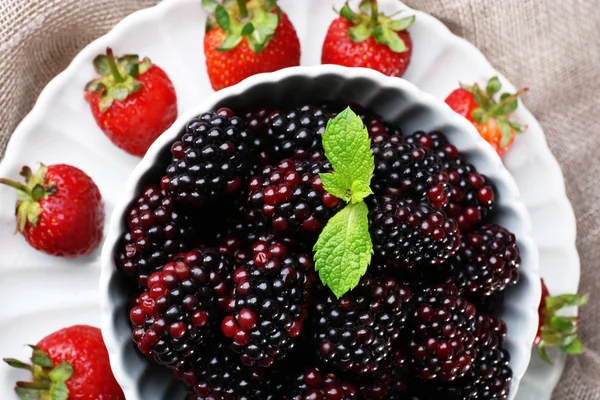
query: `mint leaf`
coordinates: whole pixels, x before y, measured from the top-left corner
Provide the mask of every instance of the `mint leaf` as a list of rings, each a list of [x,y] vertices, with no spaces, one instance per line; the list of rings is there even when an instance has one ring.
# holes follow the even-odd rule
[[[362,182],[361,188],[369,187],[374,170],[374,158],[371,150],[368,132],[360,118],[349,107],[328,122],[326,129],[322,136],[322,140],[325,151],[325,155],[333,167],[334,174],[339,175],[335,178],[324,178],[325,173],[321,175],[322,181],[327,181],[327,191],[335,195],[351,191],[350,195],[339,196],[347,201],[358,202],[371,192],[362,189],[359,193],[351,193],[352,187],[356,181]]]
[[[320,280],[329,287],[338,298],[348,291],[357,286],[361,278],[365,273],[370,262],[373,251],[371,238],[369,233],[368,214],[368,209],[364,202],[349,204],[342,210],[332,217],[320,235],[314,247],[315,255],[315,270],[319,272]]]
[[[324,189],[328,192],[334,196],[349,202],[351,198],[351,194],[349,189],[352,187],[352,183],[348,176],[346,176],[332,172],[333,173],[320,174]]]

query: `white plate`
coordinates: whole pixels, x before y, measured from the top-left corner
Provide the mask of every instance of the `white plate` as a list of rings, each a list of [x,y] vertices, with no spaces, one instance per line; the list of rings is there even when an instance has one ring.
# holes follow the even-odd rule
[[[149,57],[169,74],[176,88],[180,115],[198,103],[211,91],[205,70],[202,42],[205,18],[198,0],[169,0],[153,8],[135,13],[121,22],[108,34],[89,45],[76,57],[70,66],[44,89],[33,110],[15,131],[0,167],[0,176],[17,177],[20,167],[25,164],[33,166],[38,162],[72,164],[82,169],[96,181],[104,197],[108,216],[124,187],[128,176],[139,160],[114,147],[96,126],[83,96],[83,85],[95,75],[90,61],[110,44],[117,54],[133,52]],[[99,326],[99,302],[97,286],[100,270],[99,251],[84,259],[68,260],[50,257],[32,250],[20,235],[14,235],[15,220],[12,212],[16,196],[10,189],[2,187],[0,191],[0,305],[0,356],[27,358],[28,352],[25,343],[34,343],[45,335],[66,325],[88,323]],[[527,133],[518,137],[513,148],[505,158],[505,164],[515,178],[532,219],[534,237],[539,248],[541,271],[552,293],[576,292],[578,286],[580,269],[575,243],[575,217],[566,195],[561,170],[547,146],[541,127],[523,106],[516,113],[517,120],[529,126]],[[427,14],[417,12],[417,23],[410,29],[415,47],[412,62],[404,78],[441,99],[455,88],[459,81],[484,83],[490,76],[499,75],[476,48],[449,32],[443,24]],[[289,15],[299,34],[303,47],[302,65],[319,65],[321,44],[327,28],[334,15],[329,2],[318,0],[303,1],[280,0],[280,5]],[[564,357],[556,356],[553,366],[544,365],[535,355],[517,396],[519,400],[548,400],[564,366]],[[0,399],[17,399],[11,390],[16,379],[25,379],[24,374],[0,364]],[[382,1],[383,10],[394,11],[401,7],[395,0]],[[501,75],[505,90],[516,90]]]

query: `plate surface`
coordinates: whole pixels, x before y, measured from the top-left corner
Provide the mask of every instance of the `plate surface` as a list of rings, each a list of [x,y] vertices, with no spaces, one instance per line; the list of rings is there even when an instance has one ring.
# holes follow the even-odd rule
[[[82,169],[96,181],[104,197],[108,217],[123,190],[128,176],[139,160],[114,147],[97,127],[83,98],[83,85],[95,75],[90,61],[109,44],[118,53],[136,53],[149,57],[169,74],[176,88],[180,115],[200,103],[212,90],[206,75],[202,45],[205,17],[197,0],[170,0],[150,9],[140,11],[125,19],[108,34],[89,45],[76,57],[70,66],[44,89],[34,108],[14,133],[0,167],[0,176],[17,177],[21,166],[39,162],[72,164]],[[14,217],[12,213],[16,196],[7,188],[1,187],[0,195],[0,304],[11,305],[0,308],[0,356],[28,358],[26,343],[33,343],[54,330],[72,324],[87,323],[99,326],[99,298],[97,286],[100,272],[99,251],[84,259],[67,260],[50,257],[32,250],[20,235],[14,235]],[[575,243],[575,217],[566,196],[561,169],[547,146],[541,127],[523,106],[516,112],[516,119],[529,126],[527,133],[518,137],[513,148],[505,158],[505,164],[515,179],[532,220],[534,237],[540,252],[540,268],[552,294],[577,291],[580,269]],[[437,19],[416,11],[418,22],[410,29],[415,48],[411,65],[404,77],[422,89],[442,99],[456,87],[459,81],[484,83],[490,76],[499,75],[476,48],[454,35]],[[335,17],[330,4],[321,0],[280,0],[281,8],[288,13],[302,41],[302,65],[319,65],[321,44],[329,22]],[[519,400],[548,400],[564,366],[564,357],[556,354],[553,366],[545,365],[535,355],[516,395]],[[25,375],[2,364],[0,368],[0,399],[17,399],[11,390],[16,379],[25,379]],[[399,1],[382,1],[383,10],[394,11],[403,8]],[[506,90],[516,90],[510,83],[500,76]]]

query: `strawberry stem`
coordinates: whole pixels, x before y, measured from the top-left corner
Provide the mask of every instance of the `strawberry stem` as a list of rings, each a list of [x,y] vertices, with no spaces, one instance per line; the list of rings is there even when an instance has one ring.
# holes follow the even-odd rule
[[[237,0],[239,10],[241,18],[246,18],[248,15],[248,10],[246,4],[246,0]]]
[[[112,50],[109,46],[106,50],[108,62],[111,73],[117,83],[123,83],[124,81],[123,77],[120,74],[116,63],[114,57]]]
[[[11,187],[24,192],[27,193],[29,192],[27,188],[24,184],[9,179],[1,178],[0,179],[0,184],[4,184]]]
[[[371,19],[370,24],[375,27],[377,26],[378,22],[379,11],[378,10],[378,5],[377,0],[371,0],[370,5],[371,3]]]

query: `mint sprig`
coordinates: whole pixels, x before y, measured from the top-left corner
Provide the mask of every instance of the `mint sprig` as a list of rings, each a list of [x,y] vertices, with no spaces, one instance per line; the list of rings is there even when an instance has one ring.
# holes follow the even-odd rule
[[[315,253],[315,268],[318,272],[321,280],[338,298],[358,285],[361,277],[365,274],[373,253],[373,247],[369,231],[368,212],[364,199],[372,193],[370,184],[374,169],[374,158],[371,150],[368,132],[360,118],[348,107],[334,119],[329,121],[322,138],[325,155],[333,167],[333,172],[320,175],[325,190],[349,203],[329,221],[321,233],[313,249]]]

